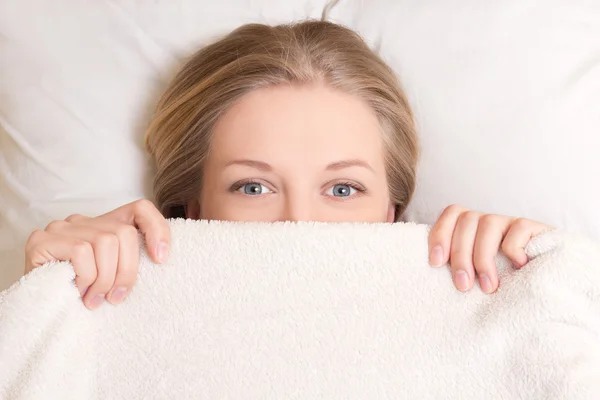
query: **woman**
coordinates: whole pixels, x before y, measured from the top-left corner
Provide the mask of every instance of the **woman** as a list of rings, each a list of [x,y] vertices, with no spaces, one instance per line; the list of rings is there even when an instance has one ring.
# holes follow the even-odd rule
[[[76,272],[76,283],[88,308],[97,308],[106,300],[113,304],[122,302],[136,281],[139,256],[137,228],[145,235],[150,255],[157,262],[165,262],[169,249],[169,229],[165,217],[246,221],[266,221],[393,222],[399,220],[414,192],[418,145],[411,109],[392,70],[352,31],[331,23],[314,21],[273,27],[255,24],[244,26],[194,55],[177,75],[161,99],[147,134],[147,147],[156,165],[155,194],[158,210],[150,201],[137,201],[95,218],[74,215],[63,221],[53,221],[46,229],[33,232],[27,243],[26,271],[52,260],[71,260]],[[524,247],[531,238],[550,227],[534,221],[479,213],[451,205],[443,212],[429,234],[430,262],[436,267],[450,262],[454,284],[461,291],[468,291],[477,279],[483,291],[490,294],[499,286],[494,257],[500,247],[518,268],[527,263]]]

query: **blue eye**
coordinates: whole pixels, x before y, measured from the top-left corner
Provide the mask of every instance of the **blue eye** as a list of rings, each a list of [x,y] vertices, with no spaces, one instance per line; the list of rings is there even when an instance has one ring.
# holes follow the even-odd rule
[[[239,187],[238,190],[239,191],[247,195],[254,196],[272,192],[270,189],[265,186],[260,184],[261,183],[248,183]]]
[[[336,197],[348,197],[354,195],[357,191],[357,189],[347,184],[336,184],[327,190],[325,194]]]

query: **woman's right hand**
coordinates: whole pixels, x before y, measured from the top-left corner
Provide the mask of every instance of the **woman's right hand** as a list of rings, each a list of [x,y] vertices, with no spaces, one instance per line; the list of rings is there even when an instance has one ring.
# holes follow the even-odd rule
[[[139,200],[92,219],[78,214],[70,216],[63,221],[53,221],[43,230],[36,230],[30,236],[26,245],[26,273],[51,261],[71,261],[76,274],[75,282],[81,294],[85,305],[92,310],[99,307],[105,299],[113,304],[120,304],[131,290],[137,278],[139,262],[139,243],[138,228],[145,237],[150,257],[157,263],[164,263],[168,256],[170,241],[170,230],[167,222],[150,200]]]

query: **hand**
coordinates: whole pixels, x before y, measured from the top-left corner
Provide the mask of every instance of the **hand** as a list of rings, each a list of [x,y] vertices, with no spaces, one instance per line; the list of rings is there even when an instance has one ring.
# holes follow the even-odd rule
[[[539,234],[552,228],[544,224],[527,219],[482,213],[469,210],[453,204],[445,209],[430,231],[429,239],[430,265],[435,266],[441,266],[450,262],[452,278],[457,289],[461,291],[468,291],[473,287],[476,271],[481,289],[486,293],[492,293],[498,288],[498,275],[494,259],[500,248],[518,270],[529,261],[524,249],[530,239]]]
[[[85,305],[91,309],[99,307],[105,299],[114,304],[119,304],[130,292],[137,278],[139,263],[139,243],[137,227],[144,234],[150,257],[157,263],[165,262],[168,255],[170,240],[169,226],[165,219],[149,200],[140,200],[121,207],[106,214],[93,218],[74,214],[63,221],[53,221],[43,230],[36,230],[30,236],[26,245],[26,273],[52,260],[70,261],[73,265],[76,275],[75,282],[81,294]]]

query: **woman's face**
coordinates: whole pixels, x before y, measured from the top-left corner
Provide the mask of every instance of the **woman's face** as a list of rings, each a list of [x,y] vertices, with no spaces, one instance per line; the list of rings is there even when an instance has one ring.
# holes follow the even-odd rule
[[[238,221],[259,221],[392,222],[394,217],[387,186],[381,128],[376,116],[367,105],[354,96],[338,92],[321,85],[307,86],[282,85],[257,90],[245,96],[219,120],[215,127],[210,154],[205,164],[203,187],[199,201],[188,203],[187,217],[202,219]]]

